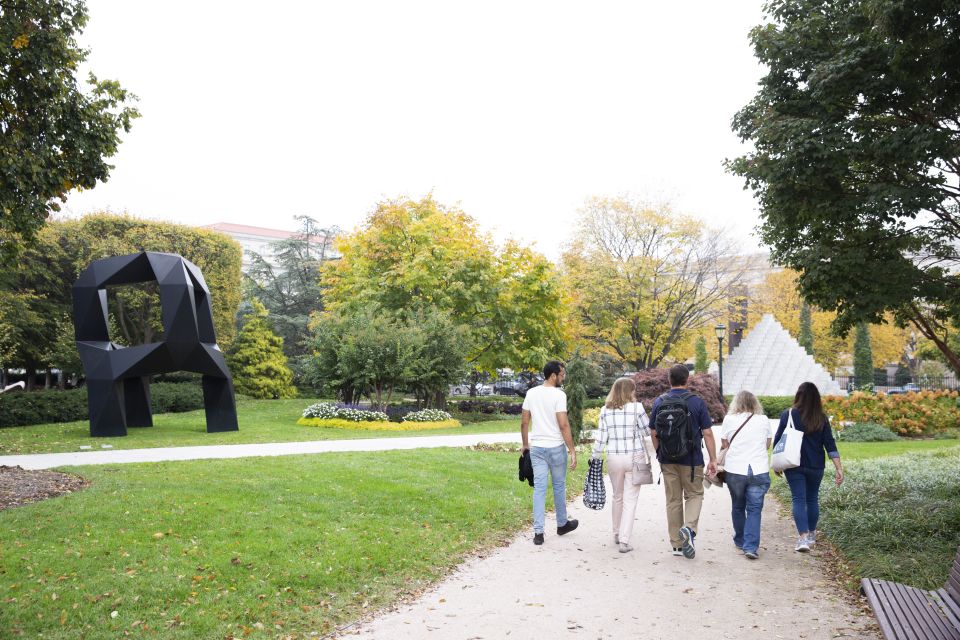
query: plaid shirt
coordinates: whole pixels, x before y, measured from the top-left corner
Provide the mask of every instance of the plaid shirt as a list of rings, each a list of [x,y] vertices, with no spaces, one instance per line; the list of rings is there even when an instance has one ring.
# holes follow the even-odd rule
[[[593,456],[601,456],[604,447],[608,445],[608,454],[632,454],[639,450],[645,451],[642,442],[642,438],[650,435],[649,419],[641,403],[627,403],[622,409],[616,409],[602,408],[600,414],[593,452]]]

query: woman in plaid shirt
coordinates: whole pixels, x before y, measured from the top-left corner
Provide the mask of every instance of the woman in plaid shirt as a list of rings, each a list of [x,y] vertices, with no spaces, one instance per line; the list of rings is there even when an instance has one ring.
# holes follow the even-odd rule
[[[612,509],[614,543],[619,545],[619,552],[626,553],[633,549],[629,542],[632,531],[640,486],[633,483],[632,474],[634,454],[639,452],[648,461],[648,455],[643,439],[649,435],[649,420],[643,407],[635,398],[636,385],[631,378],[620,378],[613,385],[601,410],[593,453],[593,457],[599,458],[606,446],[608,470],[613,490]]]

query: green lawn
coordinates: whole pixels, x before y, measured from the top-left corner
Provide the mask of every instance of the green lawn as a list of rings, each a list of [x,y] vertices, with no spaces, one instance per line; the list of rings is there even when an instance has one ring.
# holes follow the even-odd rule
[[[519,432],[519,417],[509,417],[505,419],[464,425],[458,428],[402,432],[332,429],[300,426],[296,422],[304,408],[317,400],[312,399],[278,400],[256,400],[244,399],[238,401],[238,418],[240,430],[236,432],[207,434],[205,430],[205,419],[203,410],[184,413],[161,414],[154,416],[154,426],[147,428],[129,428],[127,437],[109,438],[90,438],[88,421],[18,427],[0,429],[0,454],[44,453],[77,451],[80,446],[92,446],[95,450],[106,444],[118,449],[271,442],[282,442],[339,439],[424,436],[459,434]]]
[[[143,638],[306,637],[309,632],[329,633],[334,626],[421,590],[476,551],[505,543],[515,531],[530,526],[531,487],[516,480],[516,453],[446,450],[324,454],[290,457],[120,465],[72,468],[93,482],[87,490],[0,513],[0,636],[55,639],[136,637]],[[571,496],[582,486],[585,463],[568,481]]]
[[[960,542],[960,442],[955,440],[901,441],[891,442],[837,444],[844,460],[845,481],[839,489],[833,483],[832,465],[828,464],[821,490],[821,518],[818,528],[843,555],[849,570],[851,589],[857,589],[861,578],[868,577],[892,580],[929,589],[942,587]],[[777,479],[772,487],[785,508],[785,515],[789,518],[790,492],[785,482]]]

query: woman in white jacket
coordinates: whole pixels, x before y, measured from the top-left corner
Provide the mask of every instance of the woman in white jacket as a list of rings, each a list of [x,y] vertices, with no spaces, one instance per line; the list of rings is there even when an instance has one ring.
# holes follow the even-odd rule
[[[631,378],[620,378],[613,385],[601,410],[592,457],[600,458],[606,446],[608,471],[613,490],[612,511],[614,542],[623,554],[633,549],[629,543],[634,521],[640,486],[633,483],[632,474],[634,454],[640,451],[648,462],[649,457],[643,439],[649,435],[649,421],[643,406],[635,398],[636,386]]]
[[[734,530],[733,543],[750,560],[758,559],[761,525],[761,515],[765,496],[770,486],[768,452],[772,439],[771,422],[765,415],[757,398],[750,391],[740,391],[735,398],[721,428],[721,445],[726,451],[723,467],[727,486],[732,500],[732,521]]]

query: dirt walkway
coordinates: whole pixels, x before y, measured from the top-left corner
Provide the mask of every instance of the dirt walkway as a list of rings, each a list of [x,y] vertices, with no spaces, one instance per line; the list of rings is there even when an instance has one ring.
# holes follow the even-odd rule
[[[739,554],[731,542],[730,501],[727,490],[707,489],[695,560],[672,556],[666,531],[662,486],[642,488],[631,553],[619,554],[612,540],[609,503],[601,513],[586,509],[579,498],[571,504],[570,513],[580,520],[580,529],[562,538],[555,536],[555,523],[548,518],[546,543],[535,548],[531,532],[520,535],[510,546],[466,563],[459,571],[414,603],[403,606],[345,634],[394,640],[402,638],[473,639],[635,638],[673,640],[701,638],[745,640],[787,638],[825,639],[850,638],[879,639],[870,614],[864,614],[824,578],[817,552],[805,556],[794,552],[795,532],[789,519],[778,517],[776,500],[768,495],[764,513],[760,560],[751,561]]]

